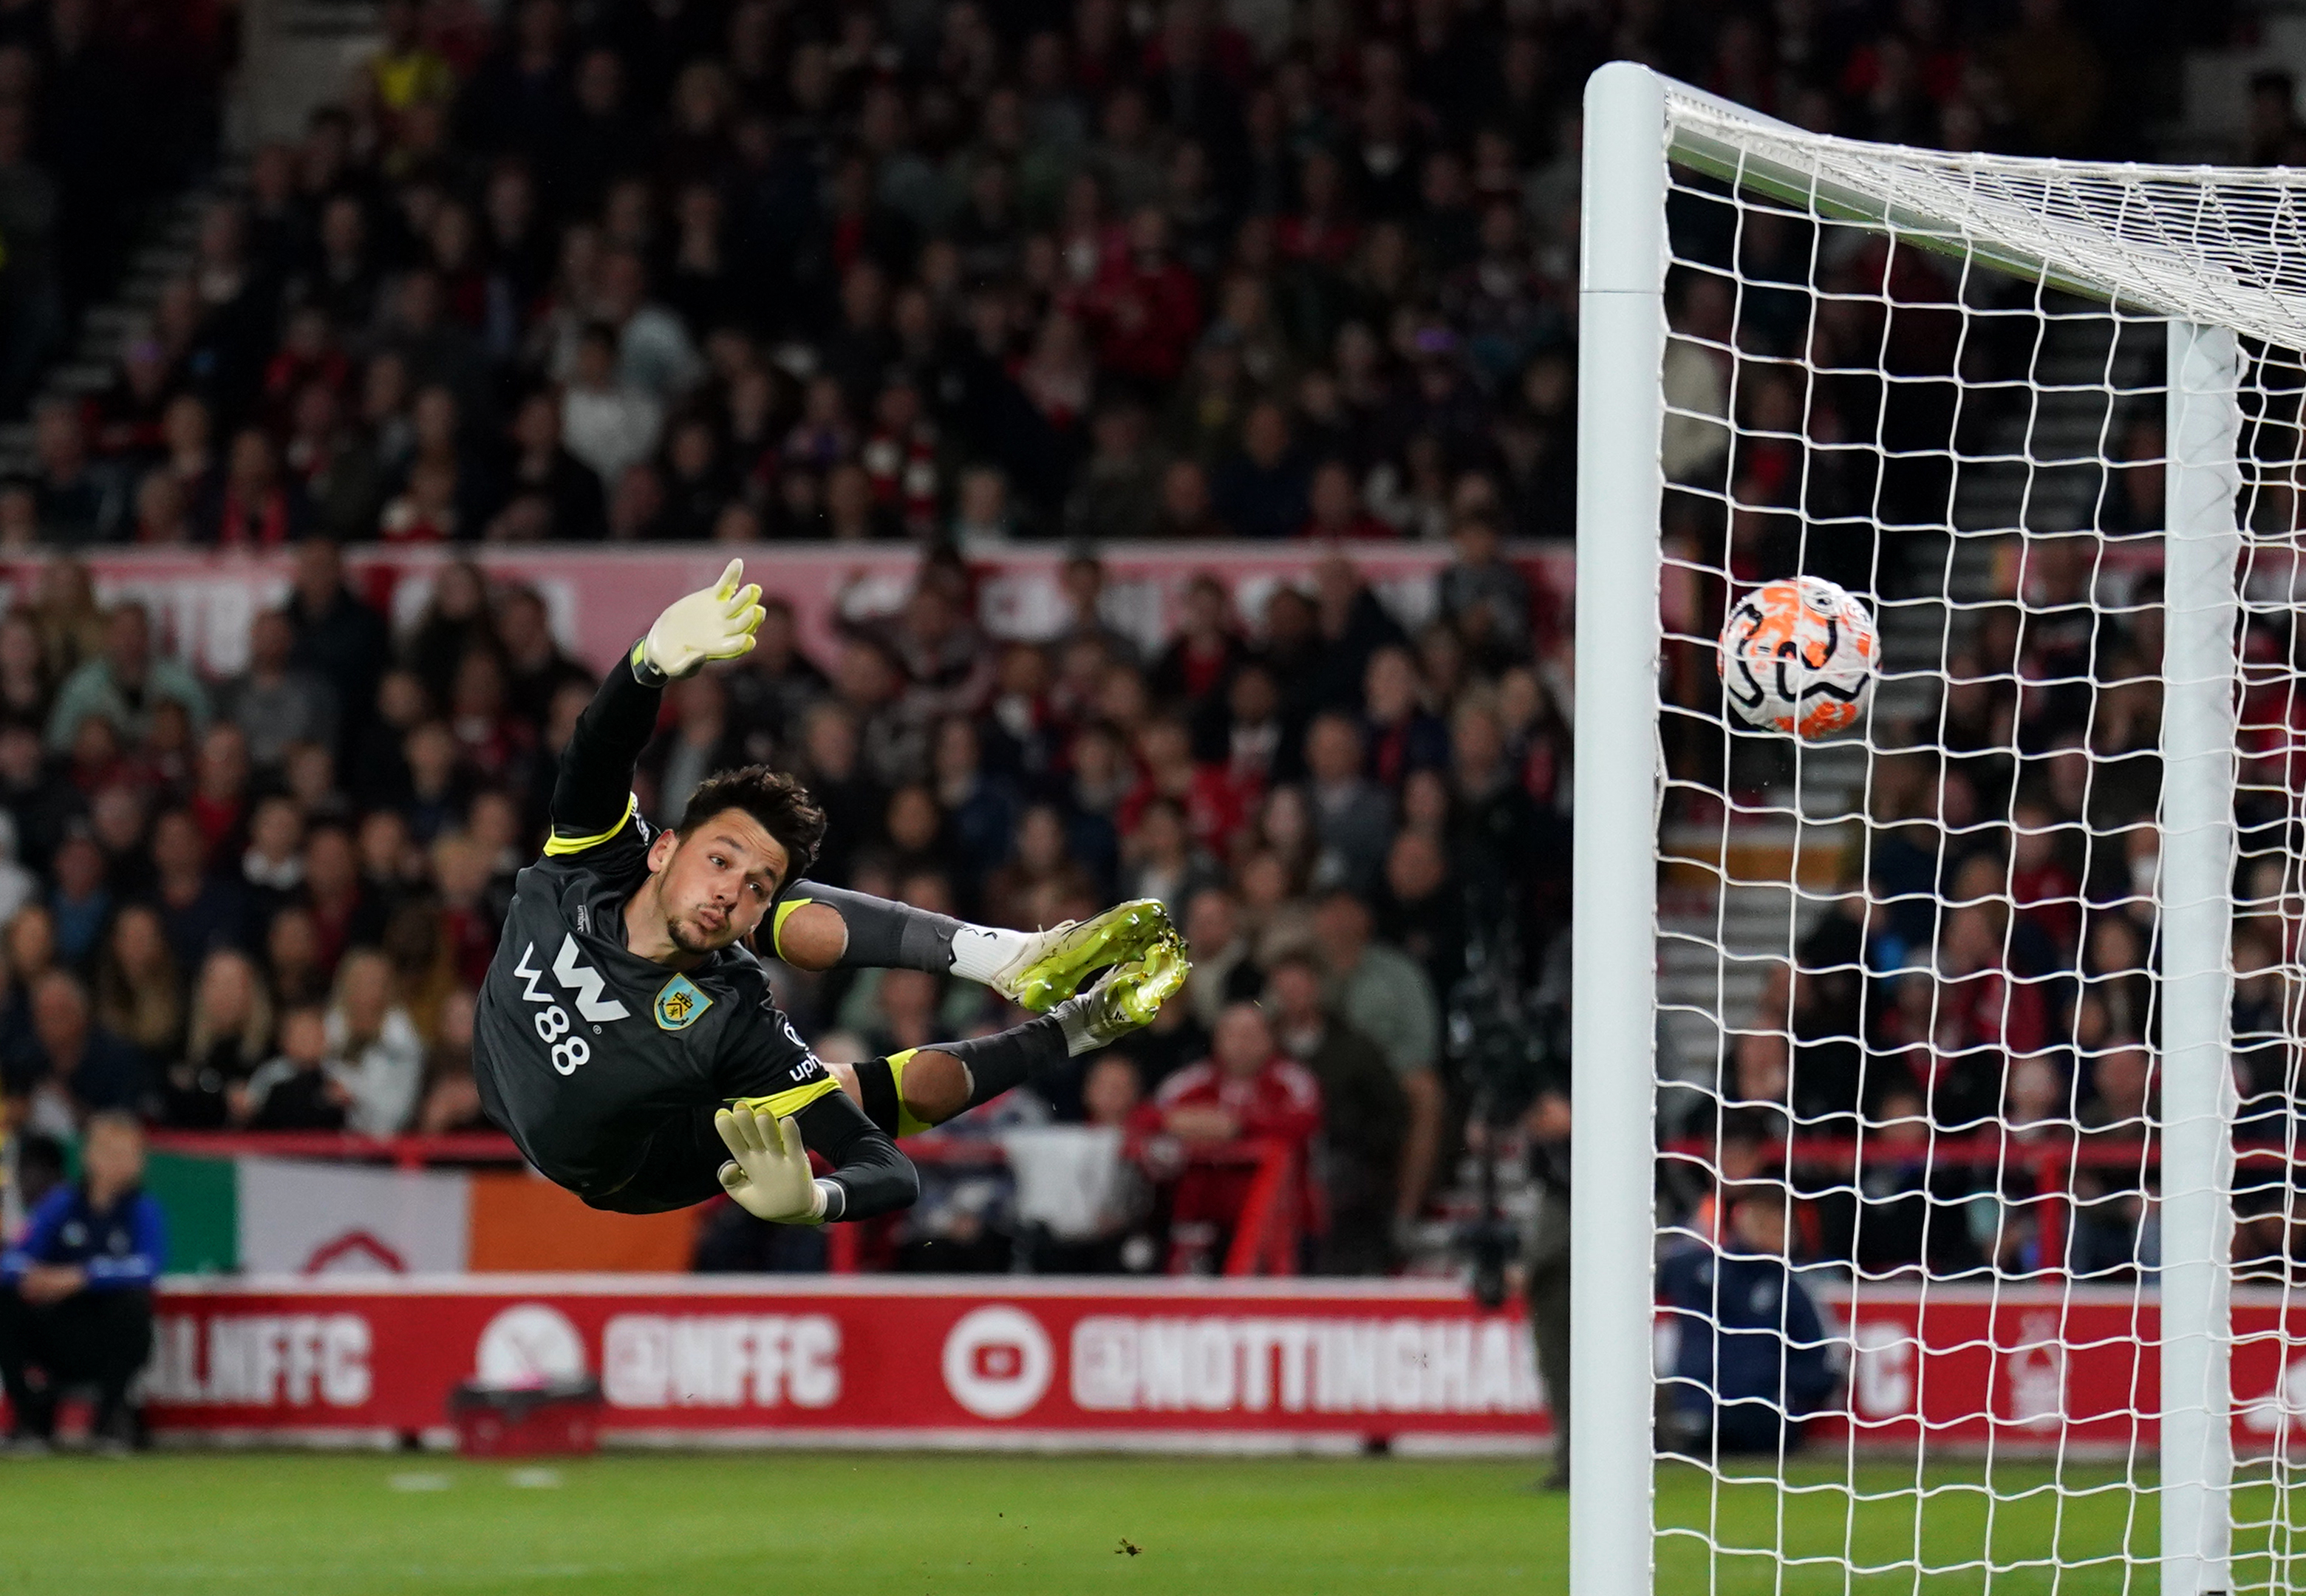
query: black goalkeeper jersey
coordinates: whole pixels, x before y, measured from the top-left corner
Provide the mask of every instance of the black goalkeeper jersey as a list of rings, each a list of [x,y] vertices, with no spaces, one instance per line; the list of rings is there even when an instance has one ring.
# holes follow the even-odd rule
[[[764,1099],[766,1111],[795,1117],[807,1146],[834,1164],[845,1199],[837,1216],[862,1217],[910,1202],[916,1185],[909,1162],[849,1099],[775,1004],[765,969],[749,952],[731,946],[680,972],[627,949],[622,909],[649,875],[646,857],[654,834],[628,790],[634,756],[654,724],[658,690],[636,679],[629,661],[618,665],[585,713],[563,758],[553,799],[553,831],[542,858],[519,873],[497,951],[477,1000],[473,1052],[475,1079],[485,1109],[541,1173],[587,1199],[607,1207],[674,1140],[694,1182],[688,1202],[718,1191],[710,1177],[726,1154],[698,1121],[735,1098]]]
[[[475,1013],[474,1051],[490,1067],[476,1073],[485,1105],[542,1174],[584,1195],[608,1194],[630,1176],[652,1131],[672,1114],[741,1097],[765,1098],[777,1115],[791,1114],[839,1088],[775,1005],[764,969],[753,955],[737,947],[722,950],[695,969],[681,973],[631,953],[623,944],[622,909],[646,875],[651,827],[631,809],[611,835],[580,847],[555,837],[543,858],[522,872]]]

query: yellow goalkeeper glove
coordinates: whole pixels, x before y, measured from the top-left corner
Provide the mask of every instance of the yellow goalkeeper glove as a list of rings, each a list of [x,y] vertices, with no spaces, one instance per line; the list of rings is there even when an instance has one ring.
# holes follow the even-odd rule
[[[709,661],[738,658],[754,647],[755,631],[765,613],[758,602],[760,590],[756,584],[739,586],[743,569],[741,559],[732,559],[713,586],[682,596],[661,614],[636,651],[636,663],[667,679],[680,679],[693,673]]]
[[[816,1223],[824,1216],[829,1203],[825,1192],[814,1177],[801,1135],[792,1118],[757,1114],[743,1101],[716,1113],[715,1126],[732,1158],[718,1171],[722,1185],[730,1197],[755,1216],[775,1223]]]

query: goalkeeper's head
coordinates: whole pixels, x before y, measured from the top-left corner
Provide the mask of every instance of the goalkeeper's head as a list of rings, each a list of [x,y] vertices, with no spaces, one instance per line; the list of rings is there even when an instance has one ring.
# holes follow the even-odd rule
[[[822,844],[826,819],[799,780],[760,764],[716,773],[695,789],[678,827],[657,837],[649,852],[650,890],[663,917],[667,935],[685,954],[708,953],[750,938],[785,885],[806,872]]]

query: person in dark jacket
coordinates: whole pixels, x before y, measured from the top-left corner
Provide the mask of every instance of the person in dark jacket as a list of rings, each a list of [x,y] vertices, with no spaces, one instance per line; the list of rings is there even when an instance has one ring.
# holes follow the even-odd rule
[[[1309,955],[1294,951],[1276,960],[1268,974],[1266,1005],[1281,1047],[1315,1076],[1320,1086],[1324,1114],[1318,1168],[1327,1213],[1325,1232],[1319,1239],[1314,1265],[1321,1274],[1385,1275],[1391,1268],[1392,1217],[1409,1109],[1404,1089],[1377,1043],[1332,1012],[1323,1000],[1323,973]]]
[[[31,1099],[35,1122],[60,1127],[92,1111],[140,1107],[149,1084],[149,1061],[125,1041],[93,1020],[88,992],[77,977],[64,969],[49,969],[35,979],[29,993],[30,1045],[20,1057],[0,1063],[1,1076],[12,1095]]]
[[[1838,1382],[1815,1301],[1786,1260],[1789,1213],[1782,1186],[1749,1185],[1738,1194],[1721,1248],[1700,1244],[1664,1259],[1659,1268],[1660,1294],[1678,1332],[1663,1444],[1687,1455],[1775,1453],[1799,1447],[1806,1417],[1820,1410]]]
[[[83,1175],[78,1182],[56,1187],[34,1209],[23,1235],[0,1257],[0,1374],[13,1413],[13,1447],[21,1450],[44,1450],[52,1438],[56,1396],[74,1385],[96,1387],[95,1445],[107,1451],[125,1448],[133,1431],[127,1389],[150,1353],[153,1327],[151,1289],[166,1259],[166,1233],[161,1207],[141,1189],[145,1146],[137,1121],[124,1114],[104,1113],[90,1117],[82,1147]]]

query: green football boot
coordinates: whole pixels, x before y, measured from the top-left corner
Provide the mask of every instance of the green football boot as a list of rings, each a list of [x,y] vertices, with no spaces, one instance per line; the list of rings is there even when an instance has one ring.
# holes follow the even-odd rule
[[[1114,1040],[1149,1024],[1166,1001],[1183,988],[1191,969],[1183,939],[1172,930],[1157,942],[1142,959],[1111,969],[1087,991],[1059,1004],[1054,1012],[1065,1036],[1069,1052],[1075,1056],[1110,1045]]]
[[[1087,921],[1067,922],[1050,929],[1030,934],[1023,949],[987,985],[1030,1011],[1044,1012],[1072,995],[1090,973],[1107,966],[1124,964],[1144,957],[1164,941],[1177,935],[1162,904],[1154,899],[1126,901]],[[1183,943],[1178,941],[1178,956],[1182,959]]]

